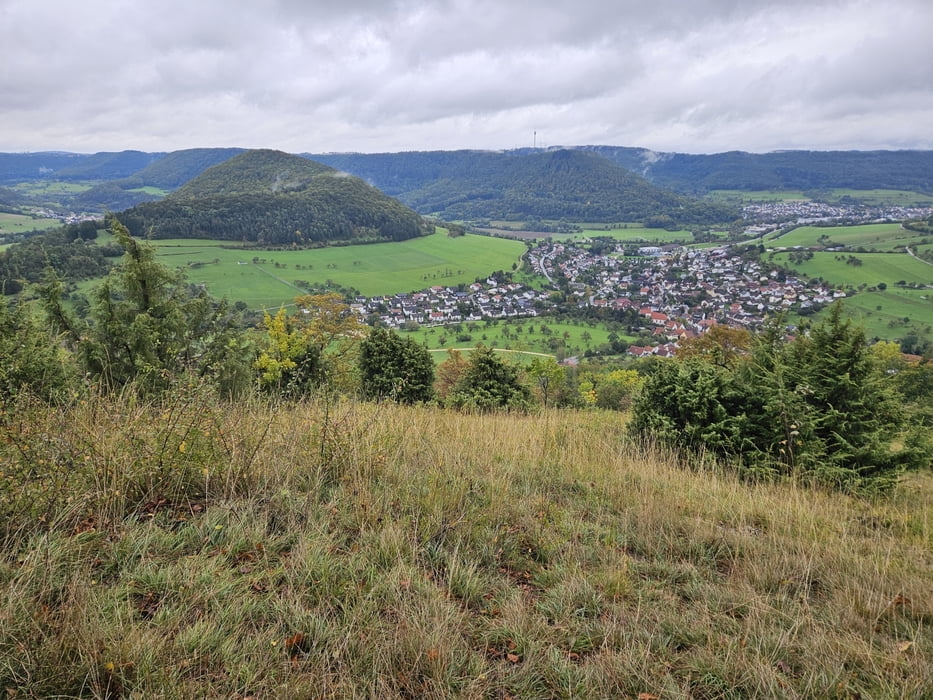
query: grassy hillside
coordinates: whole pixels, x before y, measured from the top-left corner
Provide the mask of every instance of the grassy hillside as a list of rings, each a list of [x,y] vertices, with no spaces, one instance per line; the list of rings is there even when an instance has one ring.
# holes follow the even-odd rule
[[[0,687],[14,697],[364,697],[921,698],[933,694],[931,475],[914,475],[889,500],[873,503],[789,486],[750,485],[626,442],[618,414],[461,415],[443,410],[360,404],[218,405],[191,389],[159,407],[128,400],[91,398],[65,410],[20,405],[1,422]]]
[[[776,263],[788,266],[809,277],[821,277],[831,284],[857,286],[862,284],[873,286],[883,281],[889,285],[901,280],[909,284],[933,285],[933,265],[906,254],[876,253],[855,253],[854,257],[862,262],[858,265],[847,264],[846,261],[852,253],[816,252],[811,259],[798,263],[791,263],[789,253],[776,253],[772,259]]]
[[[933,338],[933,294],[928,290],[919,290],[888,287],[886,291],[864,292],[847,298],[844,307],[844,314],[862,324],[868,337],[899,339],[913,333],[922,338]],[[827,312],[823,311],[816,318],[824,317]]]
[[[212,295],[236,301],[243,300],[252,308],[273,307],[290,303],[296,294],[306,292],[296,289],[296,283],[304,281],[316,286],[324,286],[329,280],[371,296],[409,292],[436,285],[455,286],[460,283],[471,283],[495,270],[511,268],[525,248],[520,242],[471,235],[450,238],[442,230],[432,235],[399,242],[366,245],[279,251],[252,250],[221,246],[218,241],[196,240],[154,241],[160,261],[170,266],[189,266],[188,279],[194,283],[206,285]]]
[[[923,234],[903,228],[900,223],[883,223],[851,226],[802,226],[782,235],[768,235],[764,239],[768,246],[787,247],[799,246],[810,247],[832,245],[820,241],[821,237],[828,237],[832,243],[852,247],[863,247],[871,251],[875,250],[882,252],[893,250],[897,246],[911,245],[923,238]]]
[[[37,218],[26,215],[0,212],[0,236],[7,234],[23,233],[31,231],[44,230],[61,226],[61,224],[57,219],[43,218]]]

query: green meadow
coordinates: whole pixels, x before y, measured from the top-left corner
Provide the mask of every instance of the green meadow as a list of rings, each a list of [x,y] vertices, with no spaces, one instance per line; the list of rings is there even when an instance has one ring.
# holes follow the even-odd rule
[[[721,189],[719,190],[711,190],[706,196],[711,199],[729,203],[747,203],[799,200],[806,200],[810,198],[801,191],[788,191],[762,190],[750,191]]]
[[[807,277],[820,277],[834,285],[849,285],[855,287],[862,285],[875,286],[883,282],[890,286],[899,280],[910,284],[933,285],[933,265],[904,254],[882,253],[857,253],[853,256],[861,261],[862,265],[853,265],[846,262],[853,254],[836,252],[815,252],[810,260],[797,264],[791,263],[789,259],[790,253],[774,253],[773,261],[779,264],[791,267]]]
[[[91,189],[92,185],[87,183],[65,182],[55,181],[38,180],[20,183],[10,187],[15,191],[34,196],[46,196],[73,195],[81,193]]]
[[[189,281],[206,286],[213,295],[247,303],[252,308],[274,307],[291,302],[296,295],[305,293],[299,282],[307,282],[313,286],[336,285],[355,288],[365,296],[385,295],[413,291],[436,285],[451,286],[470,283],[497,270],[510,270],[526,247],[519,241],[472,235],[451,238],[440,232],[426,237],[399,242],[285,251],[273,251],[239,248],[215,241],[197,240],[154,240],[160,261],[175,267],[187,267]]]
[[[163,197],[167,195],[168,191],[161,188],[156,187],[152,186],[146,186],[142,187],[134,188],[127,191],[138,193],[143,193],[159,197]]]
[[[933,196],[910,191],[883,189],[860,190],[848,189],[832,189],[825,198],[828,201],[834,203],[844,199],[851,200],[856,200],[860,203],[870,206],[883,206],[887,205],[904,206],[928,206],[933,203]]]
[[[27,215],[0,212],[0,236],[5,234],[20,233],[37,230],[45,230],[61,226],[60,221],[56,219],[44,218],[37,218]]]
[[[633,242],[649,244],[661,244],[677,242],[690,242],[693,238],[692,233],[686,230],[670,231],[658,228],[647,228],[639,226],[635,226],[630,228],[605,230],[596,228],[586,229],[580,234],[576,234],[574,238],[608,237],[621,242]]]
[[[584,222],[576,223],[584,230],[574,233],[540,233],[522,230],[523,222],[512,222],[492,221],[488,230],[497,235],[526,240],[550,238],[556,241],[571,240],[579,241],[588,238],[605,237],[624,242],[636,242],[648,244],[659,244],[692,241],[692,232],[687,230],[669,231],[665,229],[644,227],[641,223],[607,224]],[[545,222],[553,224],[558,222]]]
[[[814,252],[811,259],[798,263],[790,263],[791,252],[768,253],[764,259],[789,267],[808,277],[819,277],[836,286],[862,287],[863,291],[846,299],[844,306],[845,313],[862,324],[870,337],[901,338],[911,333],[927,338],[933,337],[933,297],[930,290],[906,288],[899,284],[933,286],[933,265],[902,252],[894,252],[898,247],[910,246],[915,253],[930,249],[931,243],[919,245],[920,241],[930,239],[893,223],[834,227],[801,227],[779,238],[766,241],[769,245],[810,247],[819,245],[818,239],[825,234],[833,243],[880,252]],[[854,265],[847,262],[854,257],[862,264]],[[878,290],[877,286],[883,283],[887,289]]]
[[[922,290],[895,288],[889,287],[884,291],[863,292],[845,299],[843,306],[843,313],[862,325],[868,338],[899,339],[913,333],[922,338],[933,338],[933,290]],[[829,310],[825,310],[818,316],[827,314]]]
[[[823,227],[813,226],[806,226],[795,229],[780,237],[770,235],[764,238],[767,245],[778,247],[814,247],[820,245],[819,239],[826,235],[833,243],[853,247],[863,247],[870,250],[874,249],[880,252],[892,250],[896,247],[912,244],[924,238],[922,234],[905,229],[898,223],[882,223],[851,226]]]
[[[933,196],[912,191],[881,189],[863,190],[840,188],[819,192],[818,200],[836,204],[844,201],[855,202],[869,206],[928,206],[933,203]],[[809,200],[815,198],[804,192],[797,190],[762,190],[750,191],[721,189],[709,191],[707,197],[716,201],[745,204],[782,201]]]

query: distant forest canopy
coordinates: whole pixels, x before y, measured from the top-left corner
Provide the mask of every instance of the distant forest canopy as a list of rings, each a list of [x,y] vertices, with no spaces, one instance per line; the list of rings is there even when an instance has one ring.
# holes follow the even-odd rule
[[[785,151],[761,154],[738,151],[706,155],[657,152],[642,148],[593,145],[559,149],[518,149],[506,151],[459,150],[370,154],[352,153],[300,154],[306,157],[359,177],[423,213],[441,213],[450,218],[481,212],[480,218],[500,217],[503,212],[517,216],[528,214],[542,218],[576,218],[581,210],[588,216],[594,212],[577,201],[578,186],[588,186],[582,174],[570,183],[573,194],[548,194],[548,180],[557,173],[541,172],[541,183],[534,178],[533,165],[548,168],[548,157],[565,150],[591,152],[659,187],[694,196],[718,189],[759,190],[899,189],[933,194],[933,151]],[[146,187],[170,192],[208,169],[243,152],[237,148],[195,148],[166,153],[131,151],[82,154],[55,152],[33,153],[0,153],[0,187],[26,182],[54,181],[97,184],[88,192],[59,196],[76,210],[116,211],[159,197],[139,189]],[[653,200],[638,186],[628,197],[602,205],[608,222],[616,213],[636,211]],[[679,221],[685,219],[684,212],[662,212]],[[504,190],[500,196],[487,196],[494,187]],[[710,210],[694,212],[699,222]],[[454,191],[462,189],[459,201]]]
[[[0,295],[17,295],[23,288],[25,283],[37,283],[44,279],[48,268],[54,269],[61,277],[73,282],[100,277],[107,273],[112,260],[123,254],[119,246],[92,244],[98,235],[99,222],[89,221],[69,225],[29,238],[0,252]]]
[[[792,150],[767,153],[730,152],[711,154],[691,154],[653,151],[643,148],[597,145],[587,145],[567,148],[591,151],[659,185],[683,192],[703,192],[715,189],[898,189],[933,193],[933,151],[804,151]],[[135,177],[144,185],[171,190],[200,174],[203,170],[246,150],[238,148],[193,148],[168,153],[131,151],[84,154],[60,152],[0,153],[0,186],[39,179],[63,181],[109,181]],[[416,190],[456,172],[469,171],[497,158],[539,154],[561,149],[525,149],[502,151],[459,150],[455,151],[417,151],[394,153],[305,153],[301,155],[361,177],[391,195]]]
[[[415,212],[361,180],[305,158],[269,150],[246,151],[208,169],[161,201],[141,204],[123,212],[120,218],[133,235],[157,238],[207,238],[253,242],[266,245],[293,245],[300,246],[340,242],[399,241],[431,233],[434,229]]]
[[[594,145],[575,147],[579,150],[594,152],[653,183],[682,193],[701,194],[717,189],[758,190],[772,189],[803,190],[843,188],[864,189],[899,189],[933,194],[933,151],[788,151],[760,154],[737,151],[707,155],[653,152],[649,149]],[[371,154],[308,154],[313,159],[359,176],[395,196],[422,188],[455,172],[474,173],[485,161],[553,152],[558,149],[520,149],[506,152],[472,151],[441,151]]]
[[[410,154],[424,176],[421,182],[392,156],[375,156],[376,170],[354,169],[357,159],[353,156],[320,157],[322,161],[367,179],[421,213],[436,215],[446,220],[496,219],[518,221],[532,218],[598,222],[646,221],[664,215],[664,221],[678,227],[694,224],[706,225],[731,221],[741,216],[740,211],[728,206],[695,200],[664,189],[598,155],[578,150],[556,150],[527,152],[484,152],[470,151],[433,154]]]
[[[825,190],[838,188],[865,189],[894,189],[933,194],[933,151],[782,151],[760,154],[735,151],[709,155],[697,155],[673,153],[657,153],[643,149],[622,148],[609,146],[585,146],[585,150],[596,152],[618,164],[642,175],[656,184],[686,193],[702,194],[719,189],[752,190]]]

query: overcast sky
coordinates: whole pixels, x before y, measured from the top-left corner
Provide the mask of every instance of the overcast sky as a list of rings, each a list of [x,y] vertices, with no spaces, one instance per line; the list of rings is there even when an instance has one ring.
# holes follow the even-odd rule
[[[384,151],[603,144],[697,153],[731,150],[933,148],[933,0],[398,0],[0,0],[0,151],[68,150],[82,152],[131,149],[161,151],[210,146],[267,147],[293,152]]]

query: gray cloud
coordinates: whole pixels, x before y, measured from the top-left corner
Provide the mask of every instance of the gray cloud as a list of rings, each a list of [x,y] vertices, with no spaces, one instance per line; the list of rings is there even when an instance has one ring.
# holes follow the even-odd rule
[[[600,0],[540,0],[534,4],[499,0],[345,0],[341,1],[257,0],[233,5],[216,0],[116,3],[109,0],[0,0],[0,150],[110,150],[126,148],[165,150],[198,146],[265,146],[292,151],[504,148],[529,145],[536,130],[539,145],[602,143],[694,152],[791,148],[933,148],[933,46],[926,36],[933,25],[933,5],[926,0],[675,0],[604,2]]]

